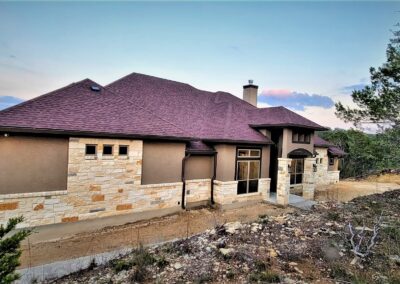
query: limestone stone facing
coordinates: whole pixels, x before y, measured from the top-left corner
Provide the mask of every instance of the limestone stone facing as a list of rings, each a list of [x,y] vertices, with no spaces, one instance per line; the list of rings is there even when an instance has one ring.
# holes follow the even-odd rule
[[[258,192],[238,195],[237,192],[237,187],[238,181],[226,181],[226,182],[215,180],[214,183],[214,199],[215,203],[222,206],[232,204],[239,203],[237,202],[258,201],[266,200],[269,198],[270,180],[269,178],[259,179],[259,185]]]
[[[258,191],[261,192],[263,202],[264,201],[268,201],[270,197],[270,187],[271,179],[269,178],[261,178],[263,179],[259,179]]]
[[[339,182],[340,172],[341,171],[329,171],[326,173],[328,173],[327,177],[329,182],[329,184],[334,184]]]
[[[310,200],[314,200],[315,184],[315,178],[314,165],[316,162],[316,158],[305,158],[304,160],[304,164],[303,183],[302,182],[303,190],[303,198]]]
[[[207,202],[210,200],[211,196],[211,179],[196,179],[194,180],[187,180],[186,183],[185,187],[186,193],[186,204],[191,203]]]
[[[290,184],[290,179],[289,166],[291,163],[292,159],[286,158],[278,158],[278,164],[277,185],[277,203],[285,206],[289,204]]]
[[[329,169],[328,163],[329,164],[328,152],[327,148],[318,147],[314,149],[317,153],[316,157],[317,163],[316,162],[317,167],[317,171],[315,174],[315,182],[316,186],[318,186],[332,184],[339,182],[339,177],[340,171],[331,171],[327,170]]]
[[[179,207],[181,200],[182,182],[150,185],[141,185],[143,143],[139,140],[76,138],[70,138],[69,145],[68,183],[66,191],[41,192],[29,193],[0,195],[0,224],[5,224],[9,218],[24,215],[25,221],[18,226],[24,227],[66,222],[74,222],[87,219],[165,208]],[[85,156],[85,144],[97,144],[97,154],[93,156]],[[114,155],[102,157],[102,145],[114,145]],[[118,156],[118,145],[128,145],[128,156]]]

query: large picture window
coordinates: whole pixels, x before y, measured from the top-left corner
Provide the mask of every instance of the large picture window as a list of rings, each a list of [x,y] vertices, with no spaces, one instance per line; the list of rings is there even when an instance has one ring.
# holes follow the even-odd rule
[[[304,159],[302,158],[293,158],[291,162],[291,169],[290,180],[290,184],[301,184],[302,182],[303,175],[304,169]]]
[[[237,152],[236,179],[238,182],[237,194],[244,194],[256,192],[258,191],[258,180],[260,177],[261,150],[262,149],[238,149]]]

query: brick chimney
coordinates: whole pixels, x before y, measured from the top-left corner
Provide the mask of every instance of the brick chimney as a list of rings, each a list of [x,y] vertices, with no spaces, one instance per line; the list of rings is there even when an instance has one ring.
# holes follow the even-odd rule
[[[249,80],[247,85],[244,85],[243,88],[243,100],[257,107],[257,96],[258,86],[253,84],[253,80]]]

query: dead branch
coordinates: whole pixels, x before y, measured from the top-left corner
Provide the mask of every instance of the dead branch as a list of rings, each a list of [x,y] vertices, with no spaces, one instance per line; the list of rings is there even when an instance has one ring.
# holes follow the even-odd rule
[[[381,227],[382,221],[382,213],[378,219],[377,219],[373,228],[372,235],[368,240],[367,236],[367,232],[364,225],[362,229],[358,231],[352,226],[351,222],[348,223],[348,227],[350,235],[349,241],[352,247],[352,251],[357,257],[364,258],[368,256],[372,252],[372,248],[376,245],[378,235]]]

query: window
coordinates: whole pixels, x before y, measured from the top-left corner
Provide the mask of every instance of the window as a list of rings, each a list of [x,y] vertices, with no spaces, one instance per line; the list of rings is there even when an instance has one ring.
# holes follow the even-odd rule
[[[293,130],[292,133],[292,142],[294,143],[298,143],[309,144],[311,139],[311,134],[309,133],[302,132]]]
[[[238,182],[237,194],[243,194],[257,192],[258,190],[258,180],[260,177],[261,149],[238,149],[237,152],[236,178]]]
[[[113,145],[104,145],[103,148],[103,155],[112,155],[113,153]]]
[[[302,182],[303,173],[304,169],[304,159],[300,158],[293,158],[291,162],[290,185],[291,184],[301,184]]]
[[[329,165],[334,165],[334,159],[335,158],[331,157],[329,159]]]
[[[124,145],[120,145],[119,148],[119,155],[124,156],[128,155],[128,146]]]
[[[86,145],[85,151],[85,155],[96,155],[97,151],[97,145],[88,145],[90,144]]]

